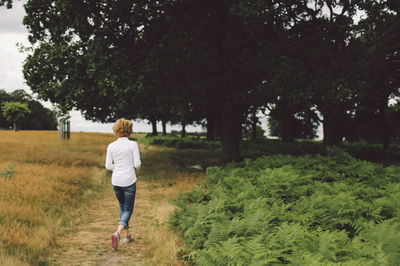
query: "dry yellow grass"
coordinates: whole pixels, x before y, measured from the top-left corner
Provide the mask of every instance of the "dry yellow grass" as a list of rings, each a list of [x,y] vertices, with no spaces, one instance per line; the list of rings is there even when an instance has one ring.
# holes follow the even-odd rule
[[[24,265],[46,263],[58,265],[128,265],[136,264],[153,265],[180,265],[176,255],[179,241],[175,234],[168,229],[167,220],[174,207],[170,202],[179,191],[188,191],[204,177],[203,173],[187,171],[171,160],[169,153],[174,149],[140,145],[143,164],[139,174],[137,197],[132,222],[132,232],[134,236],[134,242],[124,246],[117,252],[112,251],[109,244],[109,234],[114,231],[118,220],[118,203],[113,194],[110,183],[109,176],[104,168],[105,151],[108,144],[116,139],[110,134],[73,133],[70,141],[60,141],[56,132],[22,131],[18,132],[0,131],[0,171],[6,169],[8,162],[16,165],[12,179],[0,178],[0,265]]]
[[[175,172],[175,179],[170,179],[167,181],[153,181],[148,183],[147,194],[148,202],[152,207],[148,209],[148,213],[151,217],[151,230],[149,230],[146,236],[149,244],[146,248],[145,253],[149,254],[148,258],[145,262],[146,265],[181,265],[181,262],[177,259],[177,254],[179,246],[179,238],[168,227],[168,218],[175,208],[175,207],[170,201],[176,197],[178,192],[187,192],[193,188],[205,175],[202,173],[182,173],[182,168],[180,172]]]
[[[12,178],[0,177],[0,265],[21,264],[38,264],[46,261],[49,250],[55,245],[56,236],[62,233],[77,215],[74,209],[89,199],[90,195],[87,191],[96,190],[97,183],[93,182],[93,168],[103,166],[103,155],[107,144],[114,138],[110,135],[94,135],[74,133],[71,141],[67,142],[60,141],[56,131],[21,131],[17,132],[7,131],[0,131],[0,172],[7,168],[7,163],[12,163],[15,167]]]

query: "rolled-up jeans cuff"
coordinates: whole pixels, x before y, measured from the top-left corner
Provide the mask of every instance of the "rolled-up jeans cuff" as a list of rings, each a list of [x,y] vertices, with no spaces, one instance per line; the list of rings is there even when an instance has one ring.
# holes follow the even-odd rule
[[[117,224],[122,225],[123,225],[125,230],[128,230],[129,228],[129,226],[124,222],[121,221]]]

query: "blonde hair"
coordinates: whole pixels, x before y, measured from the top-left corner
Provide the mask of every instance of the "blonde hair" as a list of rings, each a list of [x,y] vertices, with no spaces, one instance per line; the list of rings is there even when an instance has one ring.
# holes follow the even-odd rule
[[[132,127],[133,125],[131,121],[127,120],[122,118],[116,121],[113,127],[114,134],[118,137],[129,137],[132,132]]]

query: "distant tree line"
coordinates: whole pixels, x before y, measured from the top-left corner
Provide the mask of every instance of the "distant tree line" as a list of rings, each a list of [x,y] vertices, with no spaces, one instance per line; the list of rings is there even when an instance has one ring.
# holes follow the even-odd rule
[[[82,111],[85,117],[97,121],[109,122],[121,117],[132,119],[146,119],[153,124],[153,133],[156,134],[156,122],[186,125],[205,121],[208,139],[222,139],[222,158],[227,161],[240,160],[239,143],[244,126],[252,126],[256,133],[258,112],[269,110],[274,133],[287,142],[299,137],[314,137],[319,123],[323,125],[324,145],[335,145],[344,139],[378,139],[388,148],[391,138],[397,135],[392,132],[397,114],[395,108],[389,108],[389,99],[398,99],[400,83],[400,3],[396,0],[296,0],[253,1],[235,0],[204,1],[186,0],[55,1],[28,0],[25,6],[27,14],[23,21],[30,33],[31,50],[25,62],[24,73],[27,83],[40,98],[59,104],[68,109],[75,108]],[[13,1],[2,1],[10,6]]]
[[[23,90],[18,90],[8,93],[4,90],[0,88],[0,128],[7,129],[12,128],[16,129],[37,130],[57,130],[57,120],[55,112],[45,107],[39,102],[33,98]],[[4,116],[5,108],[15,109],[16,114],[12,114],[12,110],[5,113],[10,113],[11,119]]]

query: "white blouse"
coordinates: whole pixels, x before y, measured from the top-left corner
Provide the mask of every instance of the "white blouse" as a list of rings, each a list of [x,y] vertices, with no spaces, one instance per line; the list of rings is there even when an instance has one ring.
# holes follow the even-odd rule
[[[105,167],[109,170],[113,171],[112,176],[112,185],[124,187],[129,186],[136,182],[137,180],[135,169],[139,169],[141,165],[140,155],[138,145],[135,141],[131,141],[126,137],[122,137],[108,145],[107,151]]]

